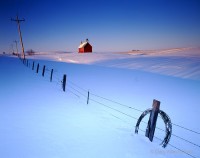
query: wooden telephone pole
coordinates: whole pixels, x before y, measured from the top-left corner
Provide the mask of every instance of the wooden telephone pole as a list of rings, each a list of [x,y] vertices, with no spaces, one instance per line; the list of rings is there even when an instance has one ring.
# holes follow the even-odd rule
[[[20,27],[20,22],[25,21],[24,17],[23,19],[19,19],[17,14],[16,19],[11,18],[11,21],[13,21],[17,22],[19,35],[20,37],[20,41],[22,49],[22,56],[24,60],[25,58],[24,47],[23,43],[21,30]]]
[[[18,45],[17,47],[18,41],[14,40],[16,41],[12,41],[15,42],[16,46],[17,54],[18,57]]]

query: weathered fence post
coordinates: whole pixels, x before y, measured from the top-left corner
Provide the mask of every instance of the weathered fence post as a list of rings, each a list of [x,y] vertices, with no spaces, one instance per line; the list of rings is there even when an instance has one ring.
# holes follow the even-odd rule
[[[171,120],[167,114],[164,111],[160,110],[160,101],[154,100],[153,101],[153,108],[145,110],[140,116],[136,124],[135,129],[135,133],[137,134],[138,132],[140,123],[144,117],[148,114],[150,114],[149,120],[148,123],[146,130],[145,136],[149,138],[150,141],[153,141],[154,132],[156,127],[156,123],[158,115],[159,113],[165,124],[165,128],[166,134],[164,139],[161,144],[165,148],[170,140],[172,132],[172,125]]]
[[[37,67],[36,73],[40,72],[39,71],[39,64],[38,62]]]
[[[33,71],[34,69],[34,62],[33,60],[32,69]]]
[[[88,92],[87,103],[88,105],[89,103],[89,90]]]
[[[63,79],[62,85],[63,91],[65,91],[66,85],[66,74],[64,74]]]
[[[145,136],[149,138],[150,141],[153,141],[154,134],[156,126],[157,119],[160,108],[160,101],[158,101],[154,99],[153,101],[152,110],[150,114],[150,115],[146,131]]]
[[[43,69],[42,76],[44,77],[45,70],[45,66],[44,64]]]
[[[53,68],[51,71],[50,82],[52,82],[53,72]]]

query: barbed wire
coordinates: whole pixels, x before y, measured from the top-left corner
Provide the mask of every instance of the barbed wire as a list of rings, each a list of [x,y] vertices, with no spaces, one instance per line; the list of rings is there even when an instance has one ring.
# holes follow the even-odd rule
[[[125,115],[130,117],[134,117],[132,116],[127,114],[121,111],[114,108],[111,108],[111,107],[107,105],[102,103],[90,98],[90,100],[91,100],[97,103],[112,109],[113,110]],[[174,136],[191,144],[195,146],[200,147],[199,145],[188,140],[174,134],[171,135]],[[85,97],[87,98],[87,96],[86,96],[79,91],[74,89],[75,88],[73,88],[75,91],[81,94]],[[164,132],[166,131],[158,127],[155,128],[158,129],[163,132]],[[146,124],[148,124],[148,123],[144,121],[140,121]]]
[[[187,155],[193,158],[198,158],[196,157],[193,155],[192,155],[189,153],[175,146],[170,143],[168,143],[168,145],[174,148]],[[161,139],[156,136],[154,136],[154,137],[162,142],[162,139]]]
[[[87,92],[89,91],[79,86],[70,80],[68,78],[68,82],[69,82],[76,87],[83,91]]]
[[[96,97],[106,100],[119,105],[126,107],[130,109],[131,109],[135,110],[139,112],[143,112],[142,110],[135,108],[131,106],[126,105],[110,99],[106,98],[90,92],[90,94]],[[197,134],[200,134],[200,132],[195,131],[191,129],[185,127],[174,123],[172,123],[173,125],[178,127],[189,131]],[[69,82],[73,85],[82,90],[86,92],[88,92],[87,90],[79,86],[70,80],[68,78],[68,82]],[[58,80],[60,81],[58,82],[62,81],[59,76],[54,73],[54,78],[56,78]],[[47,66],[46,69],[47,71],[51,71]],[[87,96],[82,93],[80,94],[84,96],[87,97]],[[75,88],[73,89],[76,91],[79,93],[81,92],[76,90],[75,89]],[[58,70],[54,70],[54,72],[58,72]],[[30,65],[30,62],[29,63]]]
[[[79,90],[85,91],[83,92],[88,92],[87,90],[79,86],[73,82],[68,79],[68,83],[69,88],[67,90],[74,95],[79,98],[81,97],[78,95],[81,95],[86,98],[88,97],[88,96],[79,91]],[[106,98],[90,92],[91,95],[98,98],[114,103],[127,108],[130,109],[140,112],[144,112],[143,111],[133,107],[126,105],[110,99]],[[136,120],[139,119],[135,117],[119,110],[109,106],[94,99],[90,97],[90,100],[98,104],[108,108],[112,110],[117,112],[134,119]],[[171,135],[177,138],[193,145],[200,148],[200,145],[199,145],[181,137],[174,134]],[[182,126],[174,123],[171,123],[175,126],[183,129],[194,133],[196,134],[200,134],[200,132],[198,132],[188,128]],[[62,86],[62,81],[59,76],[54,73],[54,78],[56,79],[55,83],[60,84],[58,85]],[[169,143],[168,144],[172,147],[173,147],[182,152],[190,156],[190,157],[197,158],[192,155],[176,147]],[[48,74],[50,75],[50,71],[48,67],[47,66],[45,69]],[[158,127],[155,127],[161,131],[165,132],[166,131]],[[121,119],[121,118],[112,114],[115,118]],[[148,124],[148,123],[144,121],[140,121],[146,124]],[[162,141],[160,138],[157,138],[155,135],[155,139],[156,138]],[[30,62],[28,67],[31,68],[30,64]],[[76,88],[78,88],[79,89],[78,91]],[[25,62],[24,65],[26,65]],[[143,131],[140,129],[139,129],[139,130]],[[75,88],[73,87],[77,87]]]
[[[172,136],[177,137],[177,138],[182,140],[195,146],[200,148],[200,145],[199,145],[188,140],[174,134],[172,134]]]
[[[113,100],[103,97],[102,97],[93,93],[89,93],[92,95],[97,97],[108,101],[122,106],[128,108],[139,112],[143,112],[143,111],[133,107],[119,103],[120,102],[114,101]]]
[[[200,145],[194,143],[188,140],[174,134],[171,135],[174,136],[189,143],[195,146],[200,147]],[[131,116],[132,118],[132,116],[125,113],[119,110],[117,110],[113,108],[111,109],[114,110],[123,114],[130,117]],[[110,107],[102,103],[98,102],[95,100],[95,102],[110,108]],[[158,129],[163,132],[164,132],[166,131],[158,127],[155,128]],[[146,124],[148,124],[148,123],[144,121],[140,121]],[[100,98],[102,98],[101,96]],[[103,99],[105,99],[104,97]]]
[[[81,97],[75,93],[68,88],[67,91],[71,93],[75,96],[79,98]]]
[[[70,85],[68,85],[68,86],[78,93],[86,98],[88,97],[82,93],[74,88]]]
[[[183,129],[197,134],[200,135],[200,132],[198,132],[188,128],[182,126],[174,123],[171,123],[175,126]]]
[[[116,111],[129,117],[137,120],[138,118],[132,116],[123,112],[121,112],[121,111],[111,107],[102,103],[90,98],[90,100],[96,103],[104,106],[115,111]]]
[[[91,92],[90,93],[90,94],[96,97],[106,100],[111,102],[122,106],[127,108],[132,109],[139,112],[144,112],[142,110],[135,108],[131,106],[126,105],[110,99],[100,96]],[[184,127],[180,125],[178,125],[174,123],[172,123],[173,125],[178,127],[189,131],[197,134],[200,134],[200,132],[195,131],[191,129]],[[68,81],[70,82],[78,88],[86,92],[87,92],[87,90],[83,88],[82,88],[73,82],[72,81]]]

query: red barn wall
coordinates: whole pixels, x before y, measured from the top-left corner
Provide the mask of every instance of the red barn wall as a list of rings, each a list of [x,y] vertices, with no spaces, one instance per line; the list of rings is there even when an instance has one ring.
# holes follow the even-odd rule
[[[87,44],[84,48],[84,52],[92,52],[92,46],[89,44]]]
[[[84,53],[84,48],[79,48],[79,53]]]
[[[88,44],[84,46],[86,47],[80,48],[79,49],[79,53],[92,52],[92,46],[88,43]]]

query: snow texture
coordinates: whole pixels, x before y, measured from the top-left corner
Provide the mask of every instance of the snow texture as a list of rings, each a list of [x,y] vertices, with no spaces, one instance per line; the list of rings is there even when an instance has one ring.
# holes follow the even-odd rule
[[[178,158],[199,157],[200,127],[198,123],[200,110],[199,103],[200,105],[200,59],[198,49],[177,49],[175,50],[167,50],[159,54],[152,51],[117,53],[94,53],[90,54],[66,53],[59,52],[53,53],[41,53],[35,56],[29,57],[29,67],[25,66],[17,57],[6,56],[0,55],[0,125],[0,157],[5,158],[41,158],[45,157],[52,158],[78,158],[83,157],[92,158],[96,157],[103,158],[109,158],[113,157],[118,158],[147,157]],[[165,127],[161,118],[158,118],[157,126],[153,142],[151,142],[143,135],[146,128],[146,123],[141,123],[140,127],[139,134],[134,133],[135,125],[139,117],[144,110],[151,108],[153,99],[161,100],[161,110],[165,111],[169,116],[174,124],[170,144],[164,149],[159,145],[165,135]],[[63,74],[67,74],[67,79],[66,92],[62,92],[62,80]],[[51,69],[54,69],[53,82],[49,81]],[[44,77],[42,77],[42,68],[45,64],[47,68]],[[194,131],[198,132],[198,134],[176,126],[177,125],[182,126]],[[39,74],[36,73],[36,63],[40,63]],[[87,96],[89,90],[90,96],[89,104],[87,104]],[[32,62],[35,61],[35,67],[32,71]],[[148,122],[148,116],[144,118],[144,122]]]

